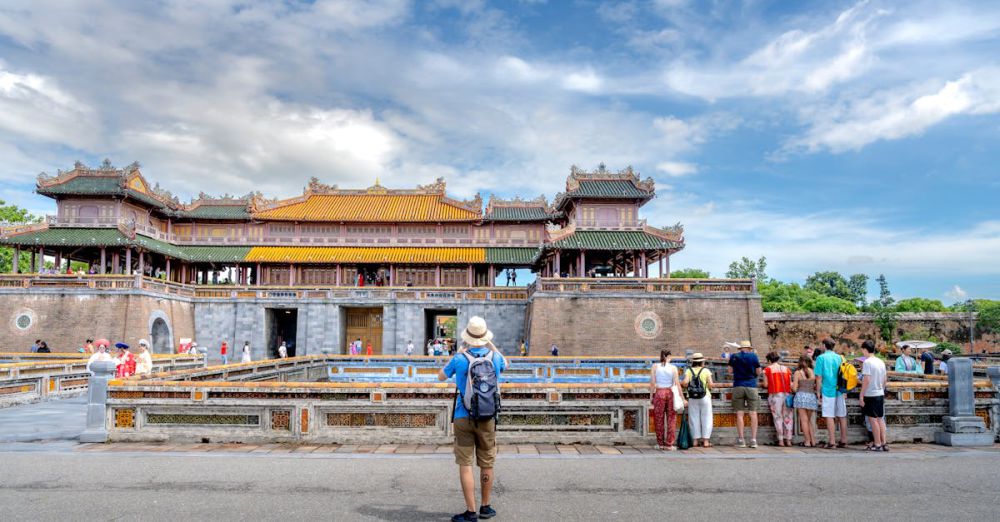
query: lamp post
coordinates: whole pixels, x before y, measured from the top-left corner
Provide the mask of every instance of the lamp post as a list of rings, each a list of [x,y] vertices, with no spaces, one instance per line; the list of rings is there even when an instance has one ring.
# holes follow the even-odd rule
[[[969,353],[971,356],[974,352],[974,343],[975,313],[976,305],[974,300],[970,298],[966,303],[969,312],[970,330],[970,342]]]

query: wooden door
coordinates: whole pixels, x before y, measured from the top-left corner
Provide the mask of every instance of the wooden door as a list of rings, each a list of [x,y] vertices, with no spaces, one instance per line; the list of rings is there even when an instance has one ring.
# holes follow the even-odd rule
[[[347,345],[360,337],[362,344],[362,355],[367,345],[371,341],[374,356],[382,354],[382,308],[346,308],[346,330],[344,352],[349,353]]]

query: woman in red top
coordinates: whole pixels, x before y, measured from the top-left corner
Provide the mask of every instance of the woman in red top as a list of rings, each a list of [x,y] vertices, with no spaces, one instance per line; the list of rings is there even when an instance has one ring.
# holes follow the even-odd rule
[[[366,348],[366,355],[369,356],[373,355],[373,347],[371,342],[368,342]]]
[[[770,365],[764,369],[765,380],[764,385],[768,392],[768,400],[776,431],[778,446],[791,446],[794,435],[793,426],[793,418],[794,408],[787,405],[786,398],[791,394],[791,370],[780,363],[780,356],[777,352],[773,351],[765,356]]]

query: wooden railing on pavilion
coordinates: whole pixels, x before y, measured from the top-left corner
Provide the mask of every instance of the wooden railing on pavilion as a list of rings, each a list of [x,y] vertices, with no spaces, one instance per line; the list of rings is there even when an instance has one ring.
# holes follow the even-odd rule
[[[756,282],[751,279],[684,279],[662,278],[539,278],[531,287],[531,292],[572,293],[652,293],[656,294],[667,293],[756,293]]]

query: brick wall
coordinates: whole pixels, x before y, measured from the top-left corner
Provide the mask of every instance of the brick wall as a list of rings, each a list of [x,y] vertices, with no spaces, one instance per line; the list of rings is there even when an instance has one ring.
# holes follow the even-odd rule
[[[806,344],[817,346],[823,338],[829,337],[854,349],[860,349],[860,343],[867,339],[876,340],[879,345],[883,345],[879,332],[870,314],[802,314],[764,313],[764,321],[771,345],[798,354]],[[895,338],[923,340],[931,337],[958,344],[967,352],[969,344],[969,315],[960,313],[900,313]],[[993,352],[1000,350],[998,335],[988,335],[983,337],[977,332],[976,353],[986,350]]]
[[[530,305],[530,347],[533,355],[547,354],[552,342],[560,348],[560,355],[655,355],[665,348],[680,355],[689,348],[710,356],[720,354],[723,342],[749,339],[760,350],[767,350],[767,340],[759,297],[733,296],[672,295],[649,297],[639,297],[635,295],[609,296],[563,296],[535,294]]]
[[[39,293],[18,292],[0,294],[0,317],[6,322],[0,332],[0,352],[27,352],[35,339],[44,339],[53,352],[75,352],[83,345],[86,338],[108,338],[112,343],[122,341],[134,346],[141,337],[152,341],[150,328],[154,318],[161,317],[168,323],[172,336],[170,346],[175,347],[179,337],[193,337],[194,329],[193,306],[189,302],[170,299],[162,299],[141,293],[123,294],[96,294],[88,292]],[[18,318],[22,316],[30,317],[30,327],[23,329],[18,327]]]

